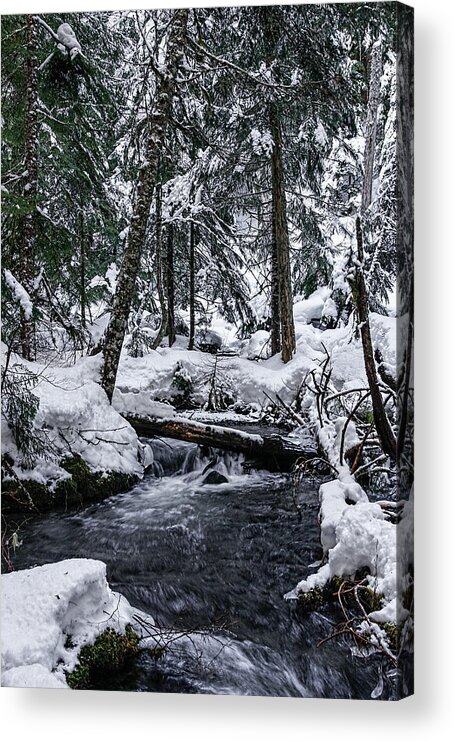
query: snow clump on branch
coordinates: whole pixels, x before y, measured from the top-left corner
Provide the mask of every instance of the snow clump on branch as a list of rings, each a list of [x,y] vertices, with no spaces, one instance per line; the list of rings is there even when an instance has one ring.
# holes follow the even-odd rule
[[[67,23],[62,23],[57,30],[57,35],[59,42],[56,47],[64,53],[66,50],[69,54],[71,59],[74,59],[81,51],[81,46],[71,26]]]

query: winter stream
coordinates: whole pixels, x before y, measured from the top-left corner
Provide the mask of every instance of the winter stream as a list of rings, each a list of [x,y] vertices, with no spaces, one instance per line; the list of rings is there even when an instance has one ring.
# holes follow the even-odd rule
[[[89,557],[105,561],[111,588],[124,594],[131,604],[153,617],[156,624],[186,634],[157,659],[143,652],[132,667],[103,686],[112,689],[138,691],[326,697],[368,698],[378,683],[380,668],[379,660],[355,655],[348,640],[341,637],[316,647],[319,641],[329,635],[341,617],[332,607],[325,610],[302,617],[282,596],[313,569],[322,555],[319,539],[318,514],[318,481],[309,477],[294,491],[287,476],[254,471],[244,474],[239,457],[218,454],[214,461],[196,446],[174,441],[153,441],[154,469],[132,490],[74,512],[52,513],[32,519],[22,527],[23,545],[16,552],[15,567],[19,569],[72,557]],[[221,484],[203,484],[211,465],[228,480]],[[386,684],[381,698],[391,697]]]

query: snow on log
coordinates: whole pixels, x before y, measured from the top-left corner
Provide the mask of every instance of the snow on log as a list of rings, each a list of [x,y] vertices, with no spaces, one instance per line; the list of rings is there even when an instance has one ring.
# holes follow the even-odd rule
[[[317,456],[316,448],[306,447],[293,439],[275,434],[265,435],[254,434],[238,429],[191,421],[184,418],[160,418],[154,417],[142,418],[127,416],[127,420],[139,436],[147,437],[160,436],[182,440],[200,445],[241,453],[256,460],[265,468],[275,471],[289,471],[298,459],[308,460]]]

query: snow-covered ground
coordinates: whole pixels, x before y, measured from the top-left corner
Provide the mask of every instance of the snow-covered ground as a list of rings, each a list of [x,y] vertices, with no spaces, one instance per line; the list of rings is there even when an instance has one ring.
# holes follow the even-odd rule
[[[192,399],[202,410],[191,415],[196,419],[206,419],[208,413],[203,410],[208,400],[215,357],[197,350],[187,351],[187,338],[180,336],[172,348],[162,347],[136,359],[122,352],[112,407],[98,383],[101,364],[101,356],[80,358],[75,365],[62,366],[28,363],[13,358],[10,363],[21,362],[38,377],[32,392],[40,399],[35,425],[49,440],[60,457],[77,452],[94,471],[118,471],[140,475],[151,458],[146,456],[134,430],[121,415],[125,414],[170,417],[175,415],[175,408],[169,403],[178,390],[175,384],[176,373],[190,384]],[[345,417],[320,428],[314,408],[309,397],[304,405],[319,433],[321,444],[338,474],[334,480],[322,485],[320,492],[321,541],[326,554],[326,563],[287,595],[292,598],[317,586],[323,586],[333,575],[353,575],[359,567],[370,567],[370,586],[384,597],[384,617],[393,614],[401,620],[405,614],[399,598],[407,584],[397,585],[397,527],[388,521],[379,505],[370,502],[345,465],[339,463],[340,436]],[[313,326],[311,320],[319,320],[324,312],[330,312],[330,295],[327,289],[318,289],[309,299],[298,301],[294,307],[297,350],[290,363],[283,364],[279,356],[261,360],[268,339],[262,331],[243,343],[230,339],[238,353],[217,356],[217,384],[228,388],[235,401],[248,406],[252,420],[276,394],[289,403],[294,399],[305,375],[310,369],[317,369],[328,353],[330,357],[333,384],[338,391],[367,386],[360,340],[354,338],[350,327],[326,330]],[[6,424],[2,419],[2,450],[9,453],[15,462],[15,471],[22,478],[30,477],[52,485],[61,477],[69,476],[53,461],[40,457],[32,470],[24,468]],[[395,318],[371,314],[371,326],[374,346],[380,349],[385,364],[395,369]],[[217,420],[229,418],[237,422],[243,417],[231,410],[216,416]],[[353,424],[348,427],[346,442],[355,443],[357,439]],[[39,573],[35,571],[27,578],[32,590]]]
[[[80,358],[74,365],[64,365],[31,363],[13,355],[10,361],[10,371],[17,365],[19,376],[26,369],[35,375],[31,390],[39,398],[39,408],[34,425],[53,451],[53,455],[38,457],[31,469],[27,467],[16,447],[10,430],[2,416],[2,453],[9,453],[15,464],[14,471],[21,479],[33,479],[54,487],[59,480],[69,475],[58,466],[57,459],[76,454],[81,456],[93,471],[113,471],[140,475],[150,462],[133,429],[121,415],[152,415],[168,417],[176,413],[170,404],[178,393],[175,383],[176,374],[183,376],[191,386],[191,400],[203,411],[195,414],[195,419],[206,416],[202,409],[207,405],[216,357],[198,350],[187,351],[187,338],[179,335],[173,348],[162,347],[136,359],[122,352],[112,407],[98,383],[102,360],[101,355]],[[359,340],[353,340],[350,327],[323,331],[309,323],[318,318],[331,300],[327,289],[319,289],[308,299],[295,304],[295,320],[297,351],[289,363],[283,364],[279,356],[257,361],[249,358],[265,347],[266,339],[263,332],[238,346],[239,355],[219,356],[217,360],[217,386],[225,389],[233,400],[249,407],[254,417],[270,403],[267,395],[273,398],[277,394],[288,403],[294,399],[306,373],[320,364],[325,358],[325,347],[331,356],[332,381],[339,390],[366,385],[362,350]],[[371,320],[373,339],[388,364],[395,365],[395,319],[373,313]],[[223,412],[222,418],[240,419],[235,411]]]
[[[134,623],[132,616],[135,612],[123,596],[111,590],[106,579],[106,565],[102,562],[89,559],[68,559],[60,562],[2,575],[1,579],[2,605],[1,613],[2,623],[2,686],[23,687],[66,688],[65,672],[71,672],[77,663],[78,654],[83,645],[93,643],[99,635],[109,627],[122,634],[127,625]],[[66,641],[71,636],[71,647]]]

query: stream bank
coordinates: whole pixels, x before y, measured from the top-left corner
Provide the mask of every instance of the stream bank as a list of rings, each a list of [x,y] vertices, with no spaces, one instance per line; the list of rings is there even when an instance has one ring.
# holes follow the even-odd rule
[[[339,618],[335,607],[328,605],[307,616],[301,616],[282,596],[322,558],[317,508],[320,479],[305,478],[295,491],[286,475],[254,471],[244,474],[242,457],[220,453],[211,465],[229,481],[220,485],[203,484],[202,473],[210,462],[196,446],[169,440],[153,441],[154,463],[149,474],[129,491],[76,511],[38,515],[25,524],[21,535],[23,543],[13,558],[16,570],[72,557],[88,557],[105,561],[110,587],[123,594],[133,606],[153,617],[155,624],[181,632],[183,636],[158,658],[141,652],[127,671],[104,678],[102,688],[136,691],[354,698],[369,698],[380,678],[384,682],[382,698],[394,698],[393,679],[383,675],[379,657],[356,655],[348,641],[341,637],[317,647],[318,642],[332,631]]]

